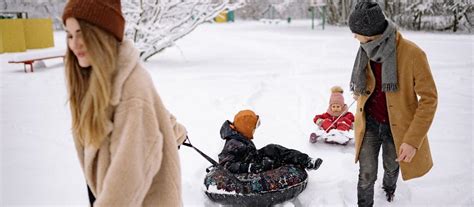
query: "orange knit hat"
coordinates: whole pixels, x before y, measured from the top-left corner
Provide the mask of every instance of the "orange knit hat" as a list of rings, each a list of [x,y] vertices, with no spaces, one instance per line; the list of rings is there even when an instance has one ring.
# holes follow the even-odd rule
[[[258,127],[259,123],[259,116],[254,113],[253,111],[249,110],[242,110],[237,113],[234,118],[233,124],[235,128],[235,130],[242,134],[244,136],[249,139],[253,139],[254,130]]]
[[[120,0],[69,0],[65,6],[62,18],[64,25],[67,18],[73,17],[78,19],[83,20],[96,26],[112,34],[117,40],[121,42],[123,40],[125,24],[125,20],[122,14],[121,8],[121,4]]]

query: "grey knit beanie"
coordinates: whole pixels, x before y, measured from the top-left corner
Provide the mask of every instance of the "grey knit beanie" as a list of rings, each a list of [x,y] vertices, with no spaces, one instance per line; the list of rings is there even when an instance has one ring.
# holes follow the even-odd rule
[[[366,36],[372,36],[382,34],[385,30],[388,24],[382,11],[382,10],[378,4],[369,0],[362,0],[356,4],[354,8],[349,17],[349,24],[350,30],[354,33]]]

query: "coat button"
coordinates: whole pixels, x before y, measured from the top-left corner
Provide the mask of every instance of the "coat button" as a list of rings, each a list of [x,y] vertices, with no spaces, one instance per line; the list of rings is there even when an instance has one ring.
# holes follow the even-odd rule
[[[368,90],[366,92],[367,95],[370,95],[371,92]]]
[[[360,112],[362,112],[362,108],[360,108]]]

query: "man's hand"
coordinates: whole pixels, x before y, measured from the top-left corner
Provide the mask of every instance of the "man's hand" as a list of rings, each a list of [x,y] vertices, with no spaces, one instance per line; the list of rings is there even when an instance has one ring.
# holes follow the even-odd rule
[[[352,96],[354,100],[358,100],[359,97],[360,96],[353,93]]]
[[[415,156],[416,152],[417,149],[414,147],[408,144],[404,143],[402,143],[401,147],[400,145],[400,150],[398,158],[396,160],[397,162],[401,162],[401,161],[405,162],[410,163],[413,157]]]

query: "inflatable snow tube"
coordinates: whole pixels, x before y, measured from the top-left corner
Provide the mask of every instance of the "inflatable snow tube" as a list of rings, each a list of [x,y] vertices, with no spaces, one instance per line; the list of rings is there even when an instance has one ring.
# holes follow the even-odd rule
[[[220,167],[212,167],[207,174],[204,181],[206,195],[213,201],[221,204],[237,206],[269,206],[286,201],[295,197],[303,191],[306,187],[308,174],[303,168],[293,165],[285,165],[275,169],[255,174],[251,173],[234,174]]]

